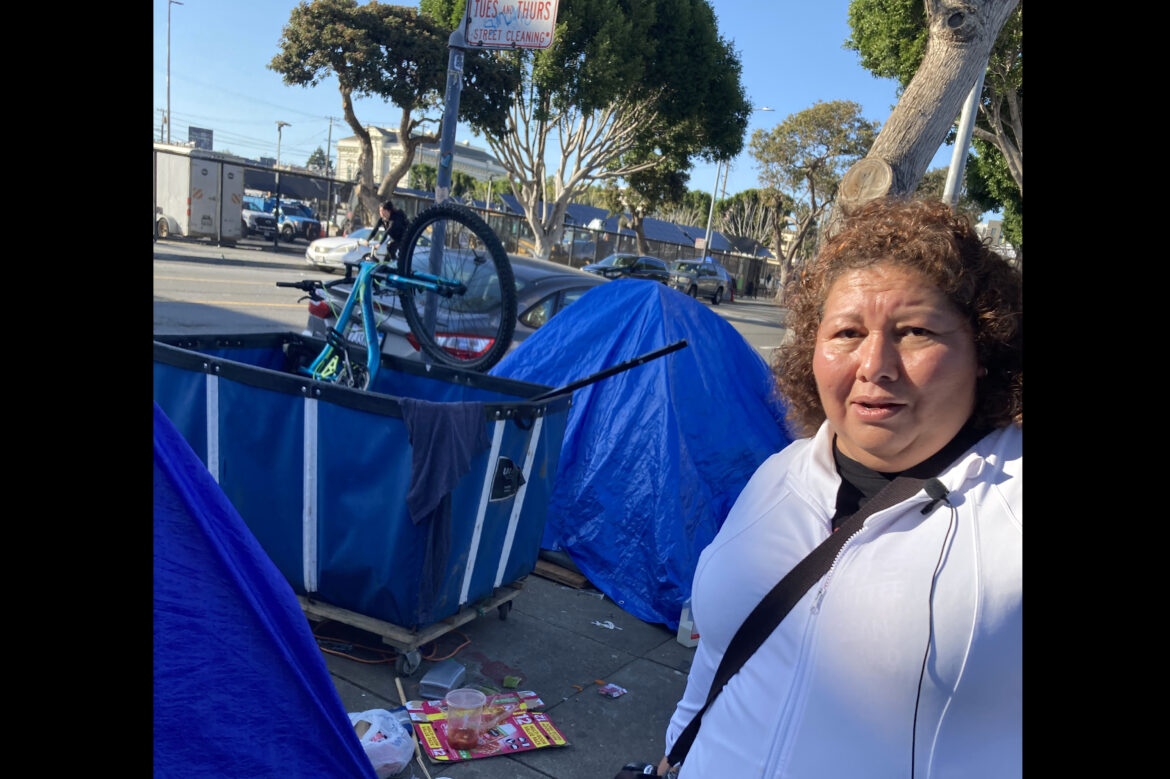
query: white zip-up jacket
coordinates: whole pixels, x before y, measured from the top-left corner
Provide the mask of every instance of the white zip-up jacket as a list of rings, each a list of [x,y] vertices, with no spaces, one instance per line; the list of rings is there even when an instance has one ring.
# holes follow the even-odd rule
[[[878,779],[911,777],[912,743],[915,778],[1003,779],[1022,775],[1022,430],[1011,425],[988,434],[938,477],[948,491],[947,500],[925,516],[921,512],[930,499],[925,492],[870,516],[856,536],[846,543],[827,574],[808,592],[711,705],[680,773],[680,778]],[[700,555],[693,583],[692,612],[700,637],[686,689],[667,729],[666,752],[704,702],[724,650],[751,610],[794,565],[829,536],[840,479],[834,464],[831,432],[826,422],[813,438],[796,441],[764,462],[749,481],[714,540]],[[942,560],[932,601],[930,583],[941,556]]]

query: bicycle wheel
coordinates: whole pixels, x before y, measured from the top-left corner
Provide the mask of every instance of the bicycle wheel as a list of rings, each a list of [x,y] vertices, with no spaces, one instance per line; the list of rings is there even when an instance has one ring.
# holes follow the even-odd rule
[[[409,226],[398,255],[398,272],[400,276],[427,282],[438,276],[439,292],[409,286],[400,290],[399,299],[404,317],[419,348],[437,363],[482,372],[492,367],[508,350],[513,336],[517,314],[517,294],[511,265],[499,240],[486,222],[467,208],[456,203],[442,203],[422,211]],[[434,330],[427,328],[426,317],[428,306],[434,312]],[[437,268],[432,268],[432,254],[436,254]]]

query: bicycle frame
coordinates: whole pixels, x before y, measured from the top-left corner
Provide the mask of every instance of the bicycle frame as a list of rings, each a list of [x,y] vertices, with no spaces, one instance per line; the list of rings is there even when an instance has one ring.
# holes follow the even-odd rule
[[[384,260],[376,258],[377,244],[357,263],[346,263],[346,277],[327,284],[311,278],[292,282],[277,282],[277,286],[301,289],[314,301],[324,300],[316,292],[353,279],[353,284],[332,326],[326,327],[326,344],[307,367],[300,367],[297,372],[315,379],[369,390],[375,383],[380,369],[382,344],[375,310],[392,308],[375,302],[374,295],[397,294],[398,304],[415,346],[429,363],[474,370],[485,370],[500,359],[511,343],[516,320],[516,294],[514,275],[502,244],[486,222],[465,206],[446,201],[419,212]],[[474,319],[485,312],[444,305],[444,327],[460,327],[460,323],[490,331],[479,351],[459,351],[437,336],[438,295],[446,299],[467,294],[470,286],[476,289],[476,300],[493,307],[492,295],[498,290],[499,316],[486,326]],[[359,305],[366,351],[365,366],[350,358],[351,348],[361,345],[353,321]],[[415,268],[415,260],[423,260],[424,253],[428,260],[426,273]],[[326,319],[332,315],[332,299],[327,313],[309,309],[313,315]],[[443,267],[453,278],[436,275]],[[427,293],[424,299],[416,299],[415,293]],[[448,233],[453,223],[458,232]]]
[[[301,368],[302,372],[317,380],[335,381],[340,375],[338,360],[348,360],[346,332],[355,306],[360,299],[364,333],[366,340],[368,386],[373,385],[380,367],[380,346],[373,306],[371,276],[381,263],[363,259],[353,288],[327,337],[328,344],[308,368]]]
[[[380,338],[378,333],[373,302],[373,275],[384,263],[364,258],[361,263],[352,289],[327,338],[327,345],[308,368],[301,368],[301,372],[321,381],[336,381],[341,375],[339,361],[349,361],[346,335],[355,306],[360,304],[367,354],[366,369],[368,377],[367,386],[373,387],[379,371],[381,360]],[[413,272],[409,279],[391,272],[386,274],[387,285],[393,289],[401,290],[406,288],[431,291],[447,297],[467,291],[464,284],[427,273]]]

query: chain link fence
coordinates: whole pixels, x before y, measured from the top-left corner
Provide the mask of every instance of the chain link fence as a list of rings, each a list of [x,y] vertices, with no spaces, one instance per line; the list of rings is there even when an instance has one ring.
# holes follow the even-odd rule
[[[232,230],[231,219],[240,219],[242,195],[279,196],[282,201],[294,200],[308,205],[321,223],[321,236],[339,236],[371,222],[358,203],[358,221],[351,217],[354,183],[303,171],[279,171],[227,155],[196,150],[175,151],[154,148],[154,193],[155,237],[205,237],[226,245],[240,241],[266,240],[278,245],[279,236],[254,239],[246,236],[242,225]],[[566,226],[561,244],[553,247],[549,259],[578,269],[615,253],[638,253],[637,238],[632,232],[616,233]],[[668,263],[711,256],[736,278],[736,295],[753,294],[762,288],[766,272],[764,259],[731,252],[703,251],[691,245],[648,240],[646,253]],[[507,211],[486,208],[484,203],[466,198],[460,200],[482,216],[499,238],[508,253],[532,256],[533,234],[525,218]],[[400,187],[392,198],[410,220],[433,202],[433,194]],[[203,185],[196,182],[198,163],[211,163],[210,170]],[[192,213],[204,207],[203,224],[204,230],[195,229]],[[191,161],[191,169],[184,173],[187,163],[181,157]],[[231,177],[239,169],[241,182]]]

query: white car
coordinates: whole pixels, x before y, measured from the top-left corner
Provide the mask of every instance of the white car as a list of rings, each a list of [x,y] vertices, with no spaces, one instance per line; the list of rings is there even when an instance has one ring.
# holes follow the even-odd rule
[[[364,258],[370,247],[361,245],[359,241],[369,238],[373,228],[361,228],[343,237],[332,237],[320,238],[311,242],[305,253],[307,263],[327,272],[331,272],[335,269],[344,269],[346,263],[358,263]],[[385,258],[386,248],[384,244],[378,249],[378,257]]]

